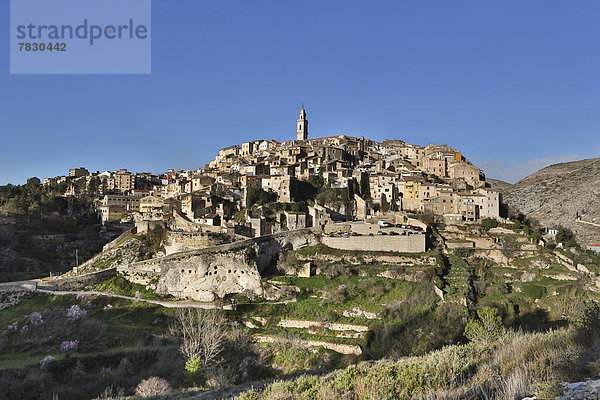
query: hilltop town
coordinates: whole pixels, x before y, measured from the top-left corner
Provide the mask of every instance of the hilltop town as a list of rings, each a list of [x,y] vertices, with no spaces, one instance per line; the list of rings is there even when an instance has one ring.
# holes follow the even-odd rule
[[[410,368],[414,365],[442,365],[436,357],[444,352],[465,363],[448,370],[471,370],[461,390],[473,394],[498,359],[480,361],[481,345],[489,355],[511,348],[510,354],[534,354],[522,363],[533,377],[552,368],[551,386],[538,387],[536,381],[522,383],[543,399],[564,392],[556,382],[572,378],[557,367],[568,354],[578,354],[580,346],[563,344],[579,331],[552,328],[577,325],[583,316],[592,315],[591,331],[597,331],[600,312],[588,306],[600,298],[600,259],[594,246],[581,247],[569,229],[537,221],[502,204],[497,182],[486,182],[484,174],[458,150],[445,145],[417,145],[398,140],[375,141],[343,135],[310,139],[306,110],[301,109],[294,139],[288,141],[258,140],[224,148],[203,168],[193,171],[170,170],[161,175],[123,170],[91,173],[83,167],[70,169],[69,176],[29,180],[28,185],[0,187],[0,269],[6,282],[0,285],[0,321],[8,326],[5,356],[0,356],[10,376],[20,376],[20,368],[35,368],[52,353],[57,370],[70,371],[67,385],[55,378],[44,393],[61,389],[99,394],[116,381],[130,392],[147,375],[166,376],[184,391],[192,377],[206,387],[225,387],[263,379],[295,377],[298,373],[344,369],[307,383],[311,391],[329,387],[327,379],[345,374],[359,380],[370,370],[389,376],[388,361],[366,361],[422,355],[401,360],[394,368]],[[219,351],[222,361],[205,361],[205,369],[194,369],[193,358],[178,350],[172,337],[173,308],[217,309],[221,318],[219,335],[230,335]],[[409,382],[437,372],[415,368],[413,373],[399,373],[384,390],[399,399],[423,394]],[[52,351],[75,338],[80,341],[77,358],[90,364],[84,389],[79,378],[82,368],[69,357],[60,358]],[[245,393],[242,398],[287,398],[276,390],[295,392],[294,380],[289,380]],[[500,341],[481,341],[470,331],[474,322],[491,316]],[[57,319],[65,314],[64,303],[83,314],[81,326]],[[504,329],[525,327],[544,332],[521,337],[503,336]],[[34,355],[23,351],[22,338],[41,341]],[[539,350],[521,351],[522,339],[536,349],[553,350],[538,364]],[[454,372],[431,388],[445,390],[454,377]],[[485,393],[500,393],[499,398],[515,398],[492,386]],[[133,359],[135,374],[124,372]],[[511,368],[495,382],[512,377]],[[47,330],[38,326],[40,320],[49,321]],[[12,396],[21,386],[8,385]],[[579,370],[587,360],[578,356]],[[428,353],[451,344],[439,353]],[[34,392],[25,398],[40,398]]]
[[[178,230],[220,232],[252,237],[276,233],[282,230],[317,227],[329,232],[335,224],[344,221],[364,221],[376,223],[382,218],[391,223],[406,222],[409,215],[430,215],[449,224],[478,222],[484,218],[500,218],[500,194],[486,186],[485,177],[481,170],[469,162],[461,152],[446,145],[430,144],[424,147],[399,140],[385,140],[380,143],[368,139],[342,135],[318,138],[309,138],[307,111],[302,107],[297,122],[296,138],[288,141],[256,140],[223,148],[211,162],[196,171],[170,170],[161,175],[124,170],[91,173],[82,167],[71,169],[69,175],[43,179],[44,185],[67,182],[67,194],[73,195],[90,188],[98,195],[97,209],[104,222],[115,221],[135,214],[138,221],[157,221],[176,217],[179,222],[173,226]],[[279,215],[264,211],[262,204],[279,203]]]

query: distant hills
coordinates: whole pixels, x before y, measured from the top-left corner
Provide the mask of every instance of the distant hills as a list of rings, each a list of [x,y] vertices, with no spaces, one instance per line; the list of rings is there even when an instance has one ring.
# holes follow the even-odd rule
[[[534,218],[544,226],[551,227],[558,225],[564,226],[572,230],[581,243],[600,242],[600,227],[582,223],[577,221],[578,217],[585,221],[592,222],[600,225],[600,158],[593,158],[579,161],[555,164],[542,169],[512,185],[502,181],[491,179],[487,179],[493,188],[501,192],[505,203]]]

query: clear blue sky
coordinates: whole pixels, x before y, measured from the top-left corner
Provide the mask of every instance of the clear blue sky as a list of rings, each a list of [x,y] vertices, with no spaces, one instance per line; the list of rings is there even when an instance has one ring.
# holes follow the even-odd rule
[[[9,75],[9,1],[2,2],[4,40],[0,40],[0,184],[24,182],[28,176],[48,177],[68,173],[69,167],[84,166],[91,170],[127,168],[134,171],[160,172],[170,168],[194,169],[207,163],[221,147],[259,138],[285,140],[295,137],[295,122],[301,103],[306,103],[311,138],[344,133],[376,139],[394,138],[417,144],[446,143],[458,148],[489,176],[513,181],[547,164],[570,159],[598,156],[600,117],[600,2],[594,1],[357,1],[245,1],[154,0],[152,7],[152,75]]]

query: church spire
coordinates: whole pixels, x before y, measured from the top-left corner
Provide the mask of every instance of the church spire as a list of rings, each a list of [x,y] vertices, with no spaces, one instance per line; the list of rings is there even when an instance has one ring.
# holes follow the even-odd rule
[[[304,108],[304,103],[300,111],[299,118],[297,121],[297,140],[306,140],[308,137],[308,121],[306,118],[306,112]]]

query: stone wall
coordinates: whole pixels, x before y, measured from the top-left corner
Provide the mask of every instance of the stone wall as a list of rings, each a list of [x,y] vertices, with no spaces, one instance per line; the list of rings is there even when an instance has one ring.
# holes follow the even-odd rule
[[[464,240],[460,240],[462,241],[446,241],[445,244],[448,249],[467,248],[475,248],[475,243],[472,241]]]
[[[86,274],[69,276],[62,276],[58,278],[40,281],[37,285],[37,289],[48,290],[73,290],[80,289],[98,284],[116,275],[116,268],[111,268],[100,271]]]
[[[332,350],[341,354],[348,354],[361,355],[362,351],[361,347],[357,345],[344,344],[321,341],[314,340],[310,340],[296,339],[296,344],[307,347],[322,347],[327,349]],[[268,343],[278,343],[281,341],[276,337],[272,336],[260,335],[255,335],[254,338],[257,342]]]
[[[208,233],[198,232],[186,232],[168,231],[165,238],[164,245],[167,256],[168,255],[184,251],[199,249],[215,246],[220,244],[219,241],[210,236]]]
[[[160,294],[170,294],[179,298],[188,298],[200,301],[212,301],[217,297],[223,297],[227,294],[246,292],[262,295],[261,272],[271,265],[280,251],[284,249],[294,249],[317,244],[316,236],[309,228],[275,234],[202,249],[182,252],[159,258],[120,266],[117,270],[131,281],[153,287]]]
[[[399,252],[406,253],[418,253],[426,251],[426,235],[422,233],[404,236],[398,235],[352,236],[346,238],[342,237],[332,237],[324,236],[320,239],[324,245],[333,248],[345,250],[374,251]]]

